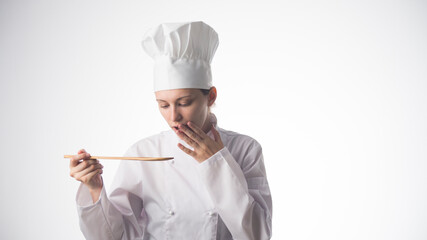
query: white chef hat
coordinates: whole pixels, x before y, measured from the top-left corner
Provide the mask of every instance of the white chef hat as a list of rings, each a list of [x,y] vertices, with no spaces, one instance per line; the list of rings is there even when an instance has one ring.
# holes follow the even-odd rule
[[[218,36],[214,29],[203,22],[199,21],[197,22],[173,23],[164,23],[149,30],[143,38],[142,47],[155,61],[154,70],[154,91],[187,88],[210,89],[212,86],[212,77],[210,64],[217,48],[219,43]]]

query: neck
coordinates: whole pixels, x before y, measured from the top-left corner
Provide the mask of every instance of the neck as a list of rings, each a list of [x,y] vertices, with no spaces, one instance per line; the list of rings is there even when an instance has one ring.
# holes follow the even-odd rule
[[[208,133],[211,129],[212,126],[210,114],[209,113],[206,119],[204,124],[203,125],[202,130],[206,133]]]

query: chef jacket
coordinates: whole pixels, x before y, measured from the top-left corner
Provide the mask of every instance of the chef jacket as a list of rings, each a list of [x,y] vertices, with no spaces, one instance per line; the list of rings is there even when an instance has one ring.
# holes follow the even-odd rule
[[[204,162],[200,163],[177,147],[179,142],[189,147],[171,130],[138,141],[129,148],[124,156],[173,156],[175,160],[154,162],[134,161],[121,161],[116,174],[108,198],[104,186],[97,202],[93,203],[89,190],[84,184],[80,185],[76,199],[81,231],[87,239],[119,239],[166,240],[170,239],[185,240],[221,239],[258,240],[270,239],[272,230],[272,201],[266,175],[261,147],[259,143],[251,137],[219,128],[214,121],[214,126],[218,131],[225,147]],[[209,131],[208,135],[213,139],[213,134]]]

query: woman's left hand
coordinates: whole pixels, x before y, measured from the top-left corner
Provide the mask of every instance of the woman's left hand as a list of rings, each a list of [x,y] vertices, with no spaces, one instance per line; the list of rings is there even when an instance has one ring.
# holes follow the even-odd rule
[[[211,130],[215,139],[213,139],[210,137],[201,129],[192,122],[188,122],[188,125],[181,124],[178,126],[178,130],[175,130],[176,134],[184,141],[195,150],[192,150],[178,143],[178,147],[183,151],[192,157],[200,163],[204,161],[212,156],[223,148],[224,146],[217,130],[212,125]]]

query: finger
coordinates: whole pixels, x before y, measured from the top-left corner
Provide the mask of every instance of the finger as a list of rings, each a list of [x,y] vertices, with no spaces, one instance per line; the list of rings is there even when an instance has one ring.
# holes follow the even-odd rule
[[[84,176],[82,176],[80,181],[84,182],[84,183],[92,181],[91,180],[91,179],[99,174],[100,176],[103,172],[103,170],[102,169],[99,169],[95,170],[89,173]]]
[[[70,176],[74,178],[81,176],[81,175],[77,174],[87,168],[88,168],[92,165],[100,164],[99,163],[99,161],[95,159],[96,160],[85,160],[81,162],[76,166],[70,169]]]
[[[191,138],[185,133],[181,131],[178,131],[177,133],[178,137],[179,137],[183,140],[188,144],[194,148],[198,147],[198,144]]]
[[[81,162],[79,162],[79,164],[74,167],[72,167],[70,171],[71,175],[81,171],[87,168],[92,165],[99,164],[99,161],[96,159],[91,159],[89,160],[85,160]]]
[[[219,133],[213,125],[212,124],[211,130],[214,136],[215,142],[221,143],[222,145],[222,140],[219,134]]]
[[[97,169],[102,169],[103,167],[103,165],[98,163],[96,164],[91,165],[84,169],[76,173],[76,176],[81,176],[85,175],[90,172]]]
[[[76,155],[73,155],[71,159],[70,160],[70,167],[74,167],[78,165],[80,162],[80,160],[86,159],[90,158],[90,154],[85,152],[84,153],[80,153]]]
[[[184,146],[182,144],[178,143],[178,147],[183,151],[189,155],[191,156],[195,156],[195,152]]]
[[[86,150],[84,149],[80,149],[78,152],[78,154],[85,153],[86,153]]]
[[[78,171],[72,171],[70,174],[70,176],[74,178],[79,181],[81,181],[81,178],[85,175],[92,171],[103,168],[101,166],[95,167],[93,165],[89,167],[77,172]]]
[[[197,134],[203,139],[207,136],[205,132],[202,129],[192,122],[188,122],[188,124],[187,124],[191,130],[192,130]]]
[[[191,129],[187,126],[182,124],[179,125],[179,130],[183,131],[186,135],[196,142],[198,142],[202,141],[202,137],[197,134]]]
[[[103,167],[103,165],[99,164],[95,164],[93,165],[92,165],[86,168],[81,171],[75,173],[74,178],[78,179],[76,180],[81,180],[82,177],[96,170],[104,168]]]

